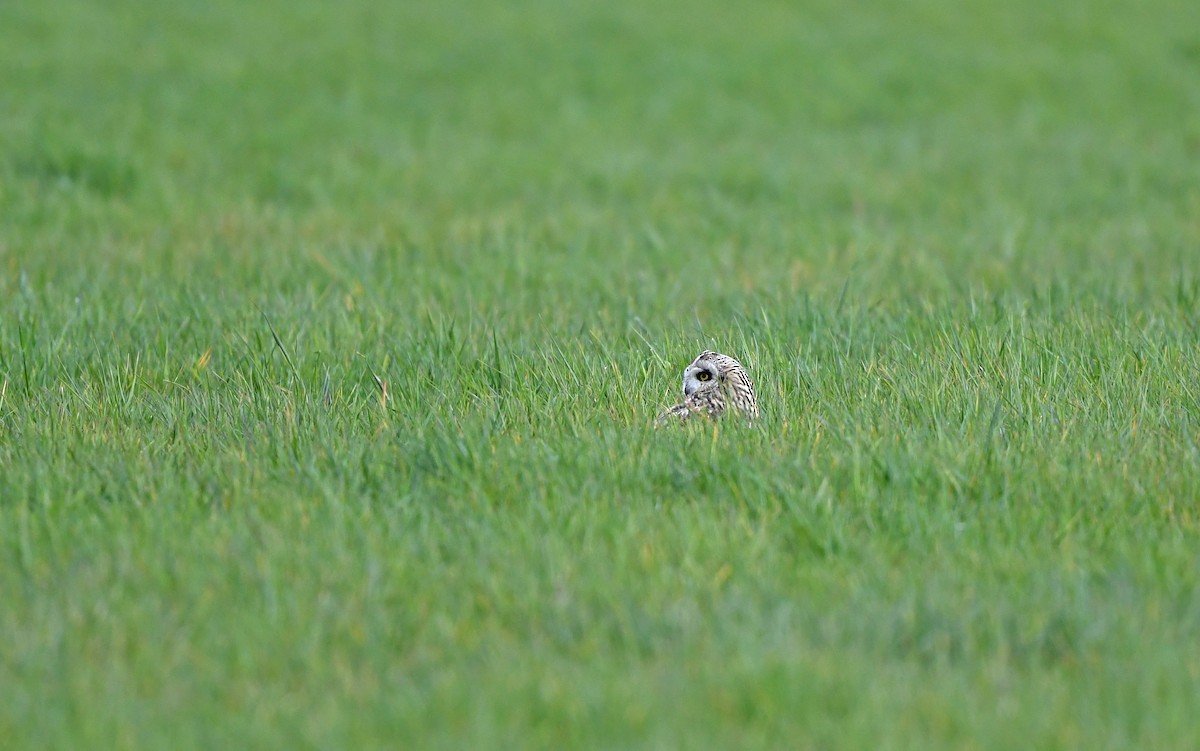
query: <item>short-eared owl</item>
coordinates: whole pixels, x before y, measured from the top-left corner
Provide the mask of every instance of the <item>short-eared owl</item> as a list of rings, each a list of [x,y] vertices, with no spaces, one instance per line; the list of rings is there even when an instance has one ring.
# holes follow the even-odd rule
[[[657,423],[667,422],[676,417],[682,420],[696,414],[711,417],[719,417],[730,405],[738,412],[750,419],[757,418],[759,413],[754,387],[743,366],[735,359],[726,355],[705,350],[683,371],[683,402],[672,407],[659,416]]]

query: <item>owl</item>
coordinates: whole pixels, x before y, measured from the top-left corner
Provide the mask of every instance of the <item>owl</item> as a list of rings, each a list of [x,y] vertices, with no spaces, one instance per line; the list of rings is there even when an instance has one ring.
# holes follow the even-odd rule
[[[662,424],[676,417],[682,420],[696,414],[714,418],[723,414],[730,405],[745,417],[751,419],[758,417],[759,413],[753,384],[742,365],[735,359],[729,356],[705,350],[683,371],[683,402],[671,407],[658,417],[656,424]]]

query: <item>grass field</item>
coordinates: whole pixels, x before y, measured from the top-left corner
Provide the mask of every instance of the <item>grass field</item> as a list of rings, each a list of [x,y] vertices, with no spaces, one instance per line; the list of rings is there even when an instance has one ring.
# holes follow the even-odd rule
[[[1200,6],[1193,0],[699,2],[209,2],[0,3],[0,736],[6,749],[568,749],[1196,749],[1200,724]],[[676,398],[681,368],[708,346],[741,358],[755,378],[765,415],[757,425],[699,423],[655,431],[652,418]]]

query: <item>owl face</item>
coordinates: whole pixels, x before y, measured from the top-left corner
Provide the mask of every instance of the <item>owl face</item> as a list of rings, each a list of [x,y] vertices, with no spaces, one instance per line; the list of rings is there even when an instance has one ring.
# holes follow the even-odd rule
[[[692,363],[688,365],[683,374],[683,394],[685,398],[701,391],[720,388],[722,372],[717,363],[704,357],[709,353],[705,352],[698,357]]]

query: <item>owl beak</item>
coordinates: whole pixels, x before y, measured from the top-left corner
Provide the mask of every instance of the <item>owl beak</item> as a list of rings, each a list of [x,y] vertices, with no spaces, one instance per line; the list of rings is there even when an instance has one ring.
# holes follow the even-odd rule
[[[691,395],[696,390],[694,384],[686,384],[683,389],[683,393],[685,398]]]

